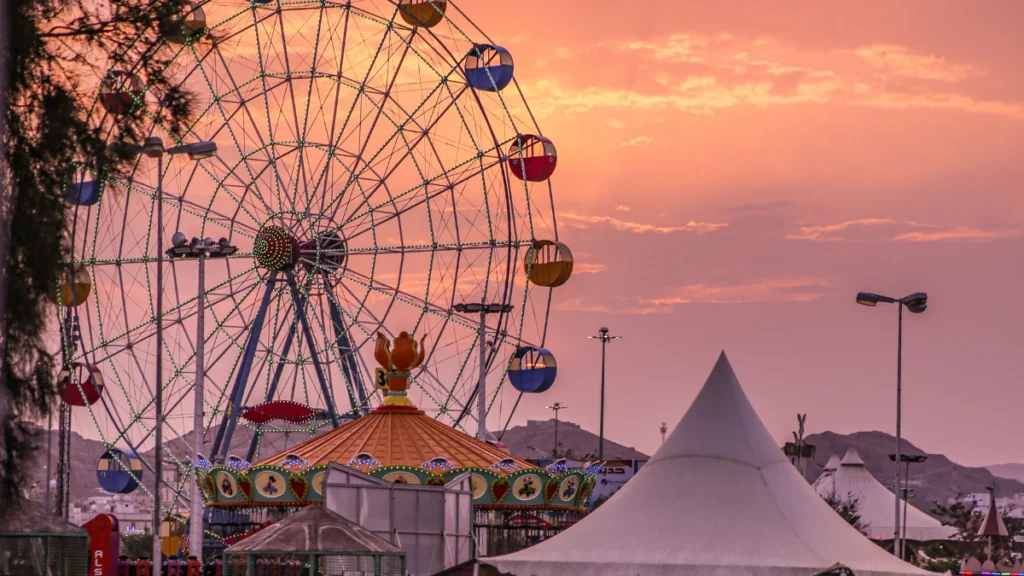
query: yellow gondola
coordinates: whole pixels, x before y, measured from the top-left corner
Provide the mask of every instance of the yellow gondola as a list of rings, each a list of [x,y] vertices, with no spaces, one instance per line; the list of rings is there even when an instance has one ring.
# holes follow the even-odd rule
[[[537,240],[527,252],[524,261],[524,267],[532,283],[539,286],[552,288],[561,286],[566,283],[571,276],[573,268],[573,257],[571,251],[564,243],[545,240]]]
[[[76,264],[71,271],[63,270],[62,277],[58,288],[50,293],[50,300],[61,306],[76,306],[85,302],[91,293],[92,283],[88,272],[84,265]]]

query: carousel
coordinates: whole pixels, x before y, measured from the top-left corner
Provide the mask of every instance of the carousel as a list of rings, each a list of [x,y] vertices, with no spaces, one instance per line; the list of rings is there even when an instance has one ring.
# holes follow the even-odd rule
[[[597,464],[583,468],[568,468],[561,460],[543,469],[510,454],[495,443],[481,441],[434,419],[414,405],[407,395],[410,372],[423,361],[425,346],[403,331],[392,341],[378,332],[374,356],[385,373],[377,382],[385,397],[381,405],[366,415],[280,453],[251,464],[235,457],[222,466],[201,462],[199,473],[200,487],[207,506],[245,521],[253,533],[299,508],[323,503],[327,464],[337,463],[389,482],[441,487],[462,474],[471,473],[476,530],[487,530],[487,540],[502,550],[518,549],[572,525],[586,514],[589,498],[596,482]],[[235,532],[225,543],[236,543],[244,533]]]

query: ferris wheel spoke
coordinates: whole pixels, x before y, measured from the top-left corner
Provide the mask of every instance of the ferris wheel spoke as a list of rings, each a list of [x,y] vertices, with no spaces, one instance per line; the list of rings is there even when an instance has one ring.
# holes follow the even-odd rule
[[[257,9],[254,4],[252,8],[253,18],[253,30],[256,46],[260,82],[262,83],[262,90],[264,110],[266,116],[267,136],[271,142],[276,142],[271,117],[270,92],[267,85],[267,69],[264,59],[264,50],[260,32],[260,24],[256,20]],[[287,189],[283,185],[275,157],[271,155],[269,162],[273,170],[274,177],[273,179],[277,201],[279,207],[285,206],[281,191]],[[274,210],[268,209],[268,214],[273,214]],[[291,203],[294,207],[294,198]],[[280,5],[276,10],[280,11]]]
[[[223,101],[220,97],[216,97],[213,103],[223,122],[222,126],[227,132],[239,156],[239,162],[245,167],[251,182],[256,182],[248,162],[248,156],[244,150],[232,125],[231,119],[234,115],[229,115],[224,108]],[[196,65],[211,94],[218,94],[210,77],[200,60]],[[247,186],[245,190],[247,193],[253,190],[258,200],[269,213],[274,212],[259,193],[255,186]],[[247,213],[256,225],[261,224],[260,220],[244,209],[244,194],[242,198],[237,200],[237,206]],[[241,94],[229,71],[228,78],[232,86],[241,99]],[[225,62],[220,50],[216,48],[212,49],[217,52],[220,59],[226,69],[230,69]],[[230,168],[228,174],[234,174],[234,168]],[[193,48],[193,54],[198,60],[198,56]],[[239,108],[246,108],[245,104],[240,104]],[[224,189],[222,185],[217,189]],[[267,87],[264,80],[264,89]]]
[[[449,104],[426,126],[416,126],[416,136],[411,145],[407,140],[404,153],[399,157],[398,161],[390,164],[388,170],[364,196],[363,203],[368,204],[375,193],[384,186],[388,179],[402,167],[406,159],[412,156],[414,150],[425,141],[433,148],[433,144],[426,134],[434,130],[448,112],[456,107],[457,97],[453,97]],[[374,156],[367,161],[365,167],[360,171],[352,175],[352,180],[356,181],[365,175],[366,171],[370,169],[379,155],[389,143],[405,129],[404,125],[400,125],[395,132]],[[346,209],[351,203],[353,198],[349,197],[346,203]],[[418,124],[414,116],[410,114],[413,123]],[[334,208],[335,216],[341,204]],[[463,92],[468,88],[463,87],[459,94]],[[331,205],[337,203],[338,199],[334,200]],[[448,175],[446,170],[442,175]],[[426,99],[420,106],[426,103]],[[402,136],[403,142],[406,137]]]
[[[399,208],[397,201],[413,194],[419,190],[421,186],[410,189],[346,219],[340,224],[343,228],[355,222],[360,223],[369,217],[371,221],[364,227],[351,232],[347,232],[343,235],[350,241],[388,222],[397,218],[422,205],[429,205],[430,201],[445,194],[452,194],[457,187],[468,183],[488,170],[500,164],[501,160],[495,159],[492,163],[482,166],[480,170],[460,175],[459,179],[440,186],[435,190],[430,192],[426,184],[422,185],[424,192],[422,197],[414,197],[406,204]],[[390,204],[396,209],[392,212],[385,212],[386,216],[377,220],[373,215]],[[432,179],[437,180],[448,177],[453,168]],[[458,167],[471,166],[476,159],[461,162]]]
[[[378,58],[383,50],[389,34],[383,33],[373,57],[367,67],[365,75],[357,90],[357,94],[360,94],[369,87],[369,79],[376,67]],[[357,104],[361,101],[358,97],[354,97],[335,139],[331,144],[332,149],[338,148],[342,140],[347,133],[347,129],[352,118]],[[325,176],[329,163],[325,163],[312,189],[317,190]],[[348,31],[352,22],[351,15],[351,8],[349,4],[345,21],[345,36],[347,45]],[[336,199],[325,207],[322,203],[320,213],[326,213]],[[350,179],[349,184],[345,186],[343,190],[353,183],[355,179]],[[339,62],[339,72],[341,69],[341,62]],[[334,125],[332,121],[332,131]]]

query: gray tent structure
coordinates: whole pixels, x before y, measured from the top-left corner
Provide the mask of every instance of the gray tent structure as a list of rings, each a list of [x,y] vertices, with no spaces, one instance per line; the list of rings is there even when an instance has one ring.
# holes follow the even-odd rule
[[[406,557],[402,550],[364,528],[321,506],[313,504],[258,532],[224,551],[224,576],[338,576],[357,573],[381,576],[406,576]]]
[[[38,503],[26,501],[20,504],[17,510],[4,510],[0,515],[0,576],[12,575],[41,576],[79,575],[86,574],[88,562],[88,534],[85,530],[49,513]]]

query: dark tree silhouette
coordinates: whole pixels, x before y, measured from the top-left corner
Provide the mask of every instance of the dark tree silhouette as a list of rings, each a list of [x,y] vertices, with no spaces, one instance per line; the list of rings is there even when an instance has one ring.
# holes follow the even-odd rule
[[[824,498],[824,499],[841,517],[860,532],[866,536],[868,526],[862,519],[859,509],[859,498],[849,495],[845,498],[841,498],[834,493]]]
[[[48,298],[56,289],[62,274],[69,273],[71,256],[65,228],[71,208],[63,202],[62,192],[80,165],[100,176],[131,169],[130,161],[108,152],[107,143],[114,139],[136,140],[157,122],[172,136],[181,135],[191,114],[192,96],[177,84],[171,60],[178,46],[165,40],[182,32],[182,15],[189,9],[183,0],[7,0],[0,18],[7,23],[7,33],[0,33],[0,84],[4,98],[0,100],[0,263],[0,510],[16,505],[35,443],[33,433],[25,421],[45,419],[56,403],[57,343],[47,336],[54,309]],[[144,81],[145,90],[119,116],[108,114],[97,102],[99,87],[114,69],[136,75]],[[200,44],[213,41],[203,33],[185,40]]]

